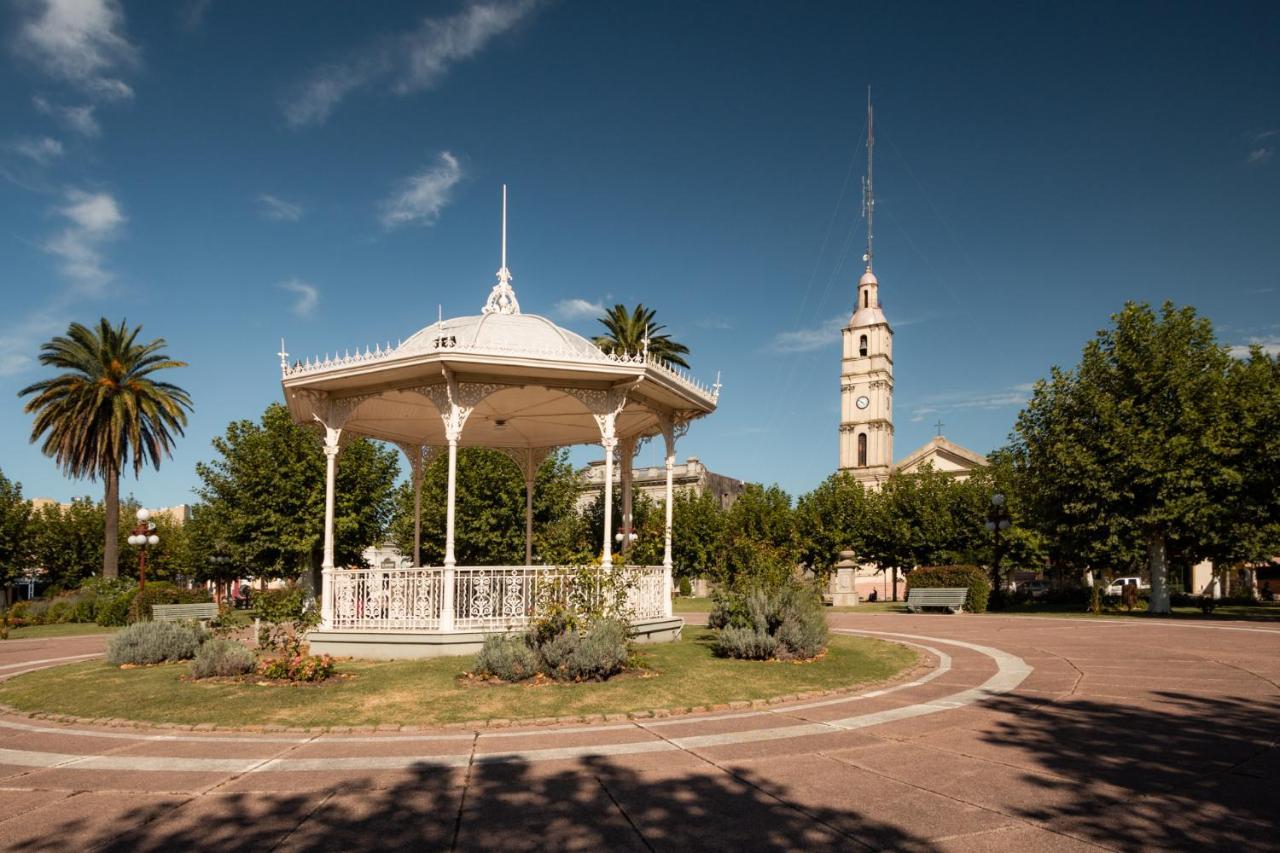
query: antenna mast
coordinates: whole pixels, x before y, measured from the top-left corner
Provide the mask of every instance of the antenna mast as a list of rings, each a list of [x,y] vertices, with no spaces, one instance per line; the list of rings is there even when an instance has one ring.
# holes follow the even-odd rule
[[[872,272],[873,256],[873,218],[874,210],[873,175],[873,148],[874,144],[873,121],[873,112],[871,98],[871,86],[867,88],[867,167],[863,182],[863,216],[866,220],[867,226],[867,239],[864,257],[867,272]]]
[[[501,247],[501,269],[506,271],[507,267],[507,186],[504,182],[502,189],[502,224]]]

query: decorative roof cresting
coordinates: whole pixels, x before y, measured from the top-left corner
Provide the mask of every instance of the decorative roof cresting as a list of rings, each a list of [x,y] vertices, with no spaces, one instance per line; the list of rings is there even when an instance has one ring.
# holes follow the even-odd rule
[[[512,277],[507,265],[507,187],[504,183],[502,190],[501,266],[496,274],[498,279],[481,311],[482,314],[498,314],[517,315],[521,313],[514,290],[510,284]]]

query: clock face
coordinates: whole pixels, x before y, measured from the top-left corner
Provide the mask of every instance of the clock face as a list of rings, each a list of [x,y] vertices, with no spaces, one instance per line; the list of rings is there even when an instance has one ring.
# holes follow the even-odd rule
[[[858,409],[866,409],[870,402],[869,398],[865,396],[859,396],[855,402]]]

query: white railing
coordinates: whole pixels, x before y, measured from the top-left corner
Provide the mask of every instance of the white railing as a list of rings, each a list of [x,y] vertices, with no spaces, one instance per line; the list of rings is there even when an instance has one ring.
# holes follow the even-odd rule
[[[540,605],[553,601],[568,602],[576,597],[597,604],[607,585],[589,581],[586,590],[579,587],[582,576],[577,569],[552,566],[495,566],[453,568],[453,631],[511,631],[525,627]],[[331,587],[325,593],[331,597],[331,630],[422,632],[440,631],[445,569],[437,567],[427,568],[335,570]],[[620,566],[612,569],[624,581],[627,614],[633,622],[664,618],[667,614],[665,571],[662,566]]]

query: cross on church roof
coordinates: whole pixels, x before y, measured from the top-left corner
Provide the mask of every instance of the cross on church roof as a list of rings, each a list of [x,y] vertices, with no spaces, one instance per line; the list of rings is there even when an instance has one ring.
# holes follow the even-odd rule
[[[937,432],[937,437],[942,437],[944,424],[940,418],[935,425]]]

